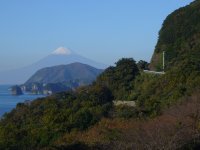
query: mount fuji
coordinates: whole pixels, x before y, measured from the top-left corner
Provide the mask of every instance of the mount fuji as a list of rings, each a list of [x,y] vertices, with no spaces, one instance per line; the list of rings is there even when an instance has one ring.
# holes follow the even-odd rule
[[[62,47],[60,47],[58,48],[50,54],[44,58],[33,64],[25,67],[13,70],[8,71],[0,72],[0,84],[21,84],[25,82],[31,76],[37,71],[40,69],[47,67],[50,67],[58,65],[64,65],[78,62],[81,63],[86,64],[99,69],[105,69],[107,66],[103,64],[96,62],[90,59],[84,57],[80,55],[69,49]]]

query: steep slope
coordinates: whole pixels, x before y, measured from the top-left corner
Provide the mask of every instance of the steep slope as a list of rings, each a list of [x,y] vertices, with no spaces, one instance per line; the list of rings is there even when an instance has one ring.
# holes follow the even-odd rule
[[[47,67],[49,67],[57,65],[64,65],[72,63],[78,62],[89,65],[95,67],[99,69],[105,69],[107,66],[103,64],[96,62],[92,60],[79,55],[72,51],[68,49],[63,47],[60,47],[46,57],[31,65],[27,66],[26,67],[14,70],[2,72],[0,72],[0,84],[21,84],[25,82],[26,80],[38,70]]]
[[[83,84],[87,84],[92,82],[92,81],[96,79],[96,78],[102,71],[101,69],[97,69],[88,65],[79,63],[71,63],[73,64],[55,66],[42,69],[36,72],[25,84],[38,83],[46,83],[44,84],[51,83],[59,83],[64,82],[75,81]]]
[[[133,75],[132,71],[127,68],[128,65],[120,65],[119,69],[111,67],[97,80],[96,84],[87,87],[81,88],[72,93],[63,92],[53,96],[34,101],[29,105],[21,103],[0,121],[0,149],[60,149],[87,149],[87,143],[89,147],[98,144],[94,149],[199,149],[200,145],[200,135],[199,130],[200,120],[199,113],[200,104],[199,99],[200,79],[199,50],[200,52],[199,21],[200,1],[198,0],[189,5],[176,11],[167,17],[160,32],[160,36],[151,63],[151,69],[161,69],[161,54],[164,49],[166,52],[166,74],[160,75],[142,73],[133,78],[128,74]],[[105,121],[104,120],[92,128],[91,126],[98,122],[101,118],[117,113],[111,106],[113,98],[113,88],[108,87],[114,83],[118,84],[121,83],[118,93],[123,94],[123,90],[132,86],[133,91],[130,94],[130,98],[136,101],[137,105],[135,109],[125,108],[118,112],[120,116],[136,116],[136,119],[128,120],[110,117]],[[164,113],[160,117],[151,118],[161,113]],[[172,105],[176,105],[167,111],[165,110]],[[121,82],[115,82],[117,78]],[[108,88],[104,87],[104,83]]]
[[[173,105],[180,101],[185,97],[189,96],[195,91],[200,90],[200,24],[200,1],[196,0],[189,5],[185,7],[179,9],[174,12],[168,16],[164,22],[162,27],[159,33],[159,38],[151,61],[150,68],[152,70],[162,70],[162,54],[165,50],[165,75],[159,76],[146,74],[144,73],[136,78],[133,91],[132,90],[131,99],[137,100],[137,104],[146,114],[154,115],[152,116],[159,114],[163,109]]]
[[[151,70],[161,70],[162,66],[162,52],[165,51],[165,53],[166,71],[172,68],[181,64],[196,64],[196,63],[200,64],[200,30],[200,1],[198,0],[197,0],[185,7],[179,9],[174,12],[168,16],[164,22],[162,27],[159,33],[159,39],[156,46],[153,57],[152,57],[150,66]]]

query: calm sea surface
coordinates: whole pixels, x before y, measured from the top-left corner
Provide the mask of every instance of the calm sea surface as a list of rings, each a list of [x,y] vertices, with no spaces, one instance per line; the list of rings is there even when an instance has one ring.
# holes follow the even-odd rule
[[[6,112],[8,112],[12,110],[14,107],[15,109],[16,104],[20,102],[24,102],[26,100],[32,100],[40,97],[44,97],[44,95],[34,95],[26,94],[18,96],[15,96],[11,95],[11,91],[7,90],[12,86],[10,85],[0,85],[0,117]]]

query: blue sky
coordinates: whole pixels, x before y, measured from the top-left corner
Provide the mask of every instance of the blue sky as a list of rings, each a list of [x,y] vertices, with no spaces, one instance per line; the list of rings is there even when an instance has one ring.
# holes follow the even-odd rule
[[[15,68],[19,68],[33,63],[46,56],[57,48],[61,46],[67,47],[84,56],[105,64],[112,65],[121,57],[132,57],[136,60],[144,59],[149,62],[157,41],[158,35],[158,31],[160,30],[162,23],[166,16],[176,9],[177,9],[188,4],[193,0],[169,0],[165,1],[161,0],[82,0],[0,0],[0,70],[9,70]]]

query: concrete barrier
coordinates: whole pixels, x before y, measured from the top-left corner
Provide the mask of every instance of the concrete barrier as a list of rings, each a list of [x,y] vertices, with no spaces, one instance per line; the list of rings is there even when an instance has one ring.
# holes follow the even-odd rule
[[[135,101],[126,101],[117,100],[113,101],[113,102],[115,106],[124,105],[132,107],[135,107],[136,105]]]

